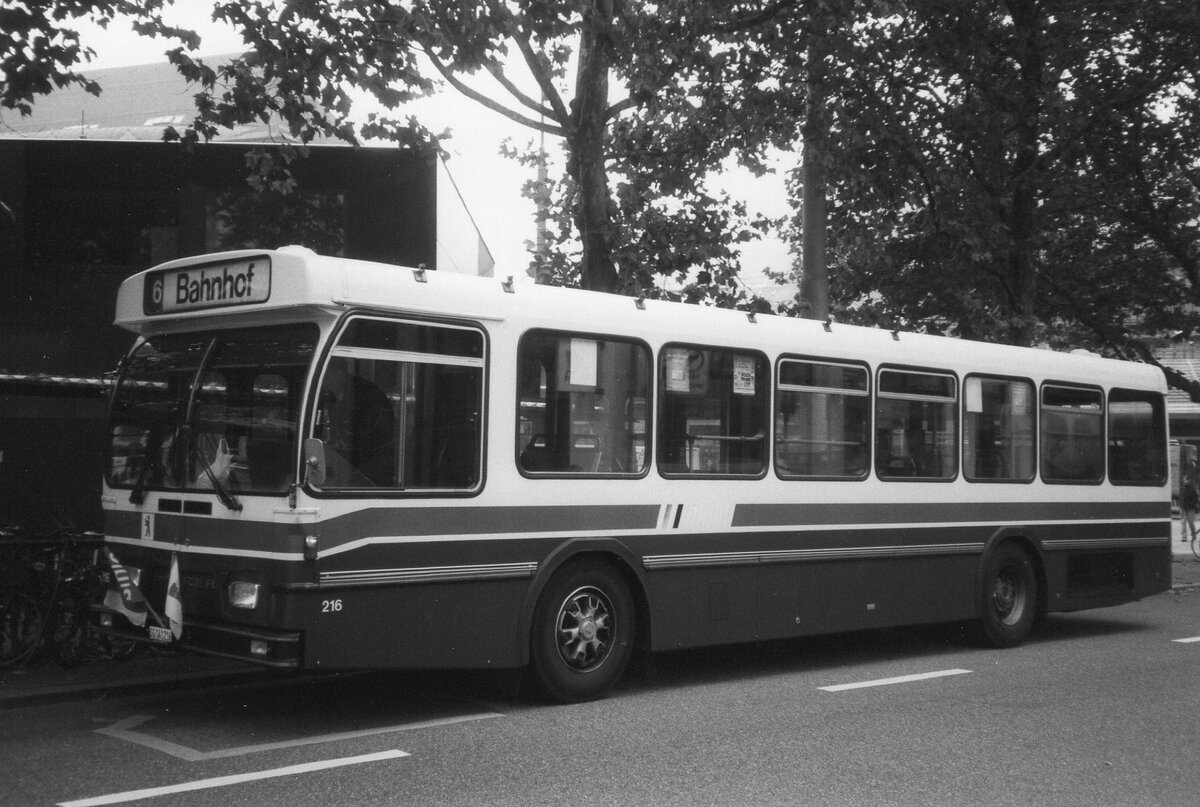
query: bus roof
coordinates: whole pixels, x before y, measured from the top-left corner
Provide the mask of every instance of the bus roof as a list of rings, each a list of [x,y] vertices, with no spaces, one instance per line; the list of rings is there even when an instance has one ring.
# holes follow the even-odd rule
[[[889,364],[1088,382],[1106,386],[1119,384],[1166,391],[1165,377],[1157,367],[1082,354],[1024,348],[945,337],[767,315],[751,316],[745,312],[532,284],[319,255],[303,247],[286,247],[276,250],[245,250],[178,259],[126,278],[118,293],[115,324],[142,335],[194,325],[212,328],[214,317],[285,318],[287,309],[316,308],[334,312],[354,308],[470,320],[591,333],[633,336],[658,345],[674,341],[698,344],[717,344],[749,350]]]

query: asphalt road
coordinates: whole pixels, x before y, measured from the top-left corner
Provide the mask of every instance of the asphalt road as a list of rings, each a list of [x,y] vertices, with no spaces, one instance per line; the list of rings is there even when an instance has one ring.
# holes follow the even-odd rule
[[[30,707],[0,713],[0,804],[289,805],[972,805],[1196,805],[1200,800],[1200,641],[1179,641],[1200,637],[1200,590],[1107,610],[1053,617],[1034,641],[1012,651],[989,651],[962,644],[944,630],[874,632],[659,656],[653,673],[633,676],[607,700],[574,706],[553,706],[506,694],[494,680],[476,675],[369,673],[207,690],[166,691],[134,698]]]

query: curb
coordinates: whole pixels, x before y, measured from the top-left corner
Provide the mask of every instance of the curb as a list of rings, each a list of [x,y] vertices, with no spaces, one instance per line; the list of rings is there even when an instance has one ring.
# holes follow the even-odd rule
[[[119,698],[143,693],[150,689],[159,688],[172,691],[213,686],[235,686],[260,681],[271,674],[271,670],[247,669],[239,669],[223,672],[207,671],[188,673],[171,673],[140,677],[123,682],[78,683],[65,685],[40,687],[26,692],[6,694],[0,688],[0,711],[31,706],[91,699]]]

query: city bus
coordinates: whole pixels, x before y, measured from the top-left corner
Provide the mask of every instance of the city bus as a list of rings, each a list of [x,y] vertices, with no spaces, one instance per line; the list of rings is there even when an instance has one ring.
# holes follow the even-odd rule
[[[1155,367],[1099,357],[673,303],[321,256],[299,246],[179,259],[131,276],[120,288],[115,323],[138,336],[113,381],[103,495],[107,551],[124,589],[100,615],[102,630],[280,668],[508,669],[525,671],[552,700],[599,698],[619,680],[634,654],[927,623],[966,624],[988,646],[1020,644],[1047,614],[1123,604],[1170,588],[1170,500],[1164,375]]]

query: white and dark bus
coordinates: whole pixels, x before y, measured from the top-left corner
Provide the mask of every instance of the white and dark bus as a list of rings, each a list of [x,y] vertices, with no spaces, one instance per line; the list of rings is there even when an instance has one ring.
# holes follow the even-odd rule
[[[567,701],[598,697],[618,680],[633,653],[924,623],[967,621],[992,646],[1018,645],[1047,613],[1118,605],[1170,587],[1170,510],[1164,377],[1155,367],[1101,358],[660,302],[326,257],[291,247],[177,260],[130,277],[120,289],[115,322],[139,335],[113,386],[104,495],[107,545],[155,612],[163,608],[172,566],[178,570],[179,646],[283,668],[529,668],[548,695]],[[127,636],[147,637],[110,612],[102,623]]]

